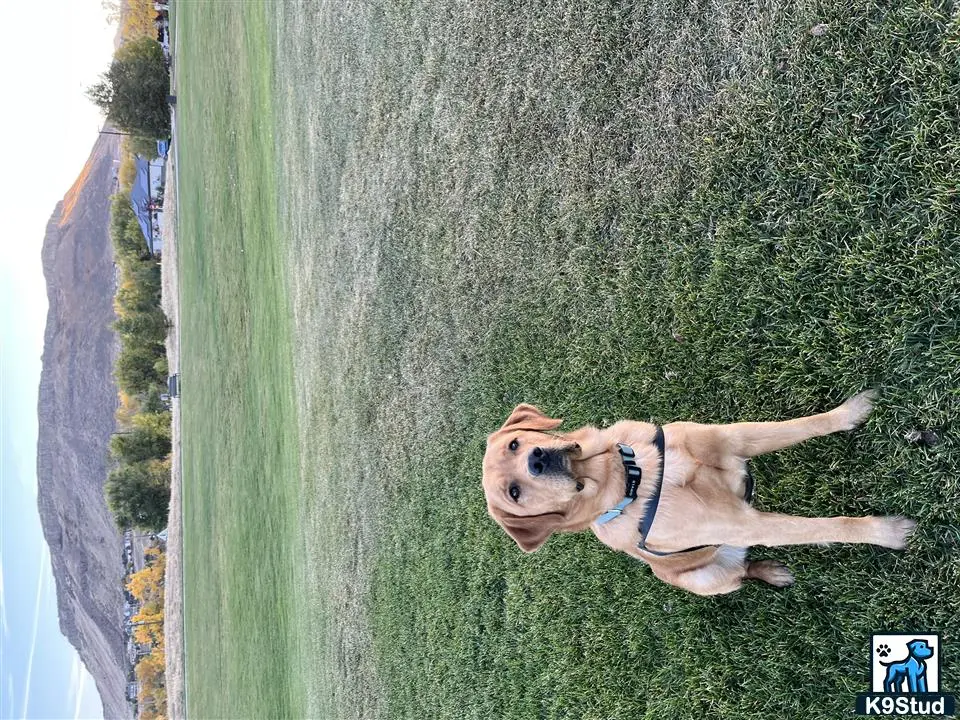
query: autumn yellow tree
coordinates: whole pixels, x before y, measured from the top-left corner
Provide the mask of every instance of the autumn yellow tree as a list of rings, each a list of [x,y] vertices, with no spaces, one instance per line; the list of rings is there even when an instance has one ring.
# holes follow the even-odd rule
[[[128,590],[143,606],[155,603],[160,605],[162,610],[163,596],[163,584],[166,566],[165,554],[157,548],[149,548],[144,552],[146,565],[142,570],[131,575],[127,583]]]
[[[133,629],[132,637],[138,645],[147,645],[162,652],[164,648],[164,634],[163,630],[164,612],[164,595],[163,584],[165,569],[165,555],[157,548],[149,548],[145,554],[147,566],[131,576],[127,583],[127,588],[140,604],[140,611],[132,617]]]
[[[132,618],[133,626],[132,638],[139,645],[148,645],[153,648],[162,648],[164,644],[164,637],[163,626],[164,616],[162,608],[155,604],[151,604],[146,606]]]
[[[123,428],[127,428],[131,426],[134,418],[139,409],[139,404],[134,396],[132,396],[121,389],[119,392],[119,403],[115,415],[118,425]]]
[[[122,4],[120,11],[121,35],[125,41],[139,37],[155,35],[156,31],[153,21],[156,14],[152,0],[121,0]]]
[[[155,648],[150,654],[139,661],[134,672],[139,683],[138,704],[140,711],[139,718],[162,718],[166,716],[167,700],[165,685],[165,656],[162,648]]]
[[[157,547],[145,550],[146,567],[130,576],[126,587],[140,604],[140,610],[133,618],[133,640],[137,645],[150,647],[150,653],[139,659],[135,671],[139,686],[138,695],[139,719],[153,720],[166,717],[167,704],[165,685],[164,593],[164,579],[166,567],[165,554]]]

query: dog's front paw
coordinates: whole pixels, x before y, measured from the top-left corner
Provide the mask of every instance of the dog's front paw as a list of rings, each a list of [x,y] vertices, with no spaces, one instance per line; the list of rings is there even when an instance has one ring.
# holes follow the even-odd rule
[[[874,390],[869,390],[860,393],[848,399],[834,411],[839,417],[839,430],[852,430],[864,422],[872,412],[878,393]]]
[[[916,526],[916,522],[911,519],[901,516],[892,516],[877,518],[879,525],[879,532],[876,544],[893,549],[902,549],[906,546],[908,538]]]

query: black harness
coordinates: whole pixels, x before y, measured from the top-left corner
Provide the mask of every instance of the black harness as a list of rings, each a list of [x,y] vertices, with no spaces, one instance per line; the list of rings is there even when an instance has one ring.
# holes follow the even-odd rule
[[[710,545],[696,546],[677,551],[663,552],[650,549],[645,544],[655,518],[661,495],[665,465],[665,440],[662,427],[657,425],[653,443],[658,452],[660,463],[653,490],[645,505],[639,527],[641,538],[637,546],[642,550],[657,556],[667,556],[699,550],[708,547],[717,547]],[[635,453],[630,446],[618,443],[618,449],[625,472],[625,482],[626,488],[624,501],[617,508],[602,516],[603,523],[622,513],[623,507],[636,499],[641,476],[641,470],[635,461]],[[745,500],[749,503],[753,501],[754,480],[747,465]]]

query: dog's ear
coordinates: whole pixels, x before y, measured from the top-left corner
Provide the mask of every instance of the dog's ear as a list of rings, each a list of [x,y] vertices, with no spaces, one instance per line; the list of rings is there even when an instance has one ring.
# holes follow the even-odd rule
[[[552,430],[562,425],[562,419],[549,418],[537,408],[528,404],[524,403],[517,406],[500,429],[501,431],[512,429],[525,429],[541,431]]]
[[[531,553],[537,550],[548,538],[555,531],[562,530],[568,517],[564,514],[555,512],[532,516],[516,516],[504,513],[491,506],[487,509],[494,518],[515,541],[524,552]]]

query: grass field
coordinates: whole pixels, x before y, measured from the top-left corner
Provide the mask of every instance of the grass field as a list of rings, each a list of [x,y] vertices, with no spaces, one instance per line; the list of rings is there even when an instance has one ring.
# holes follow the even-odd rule
[[[299,3],[183,4],[178,13],[181,250],[188,706],[194,717],[501,718],[834,718],[851,712],[855,693],[865,691],[871,631],[939,630],[946,648],[943,687],[960,689],[960,667],[951,660],[960,637],[958,475],[954,418],[960,405],[960,119],[960,17],[950,4],[931,2],[670,3],[552,2],[522,6],[492,2]],[[915,541],[905,554],[864,547],[754,549],[791,565],[798,584],[780,593],[753,584],[728,597],[702,599],[657,582],[642,564],[607,550],[588,534],[554,537],[536,555],[524,556],[487,516],[478,477],[485,438],[519,401],[535,402],[573,426],[622,418],[717,421],[784,418],[828,408],[867,385],[883,394],[865,429],[757,459],[757,506],[799,515],[905,513],[920,520]],[[940,441],[930,448],[904,439],[911,430],[934,430]]]
[[[182,389],[183,465],[187,496],[184,501],[188,710],[193,717],[238,717],[299,716],[304,714],[303,683],[295,672],[299,626],[298,599],[289,592],[299,563],[296,482],[298,456],[287,286],[278,232],[269,50],[264,14],[196,12],[185,3],[180,17],[181,75],[179,106],[184,119],[179,136],[182,294],[181,367]],[[212,54],[208,42],[213,37],[221,43]]]

